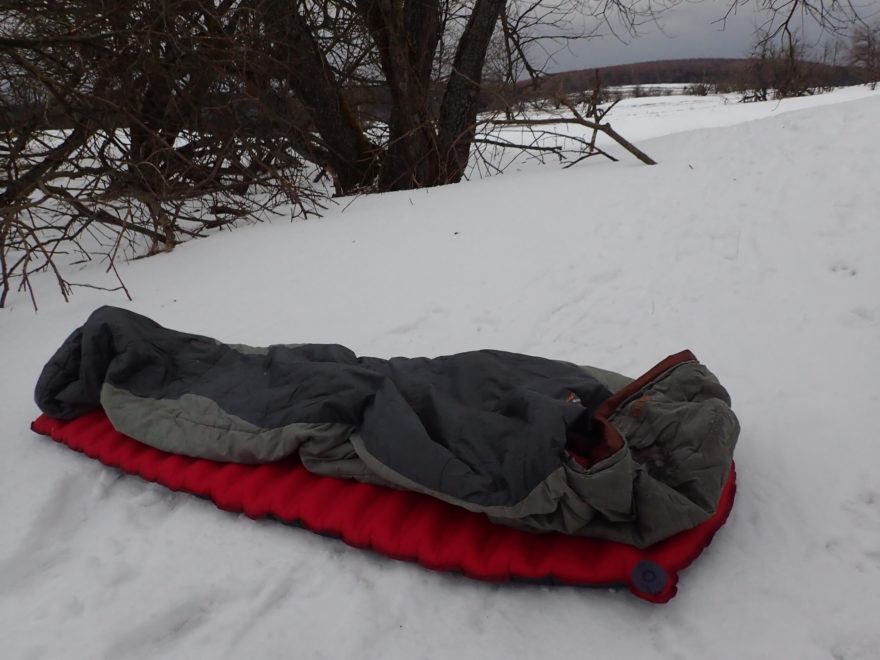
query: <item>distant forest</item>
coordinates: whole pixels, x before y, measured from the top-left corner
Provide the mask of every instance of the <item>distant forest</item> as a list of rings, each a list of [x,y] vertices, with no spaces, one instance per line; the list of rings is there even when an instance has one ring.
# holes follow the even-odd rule
[[[706,59],[664,60],[621,65],[599,68],[602,86],[647,85],[666,83],[703,83],[717,87],[720,91],[733,90],[738,88],[753,60],[749,59]],[[594,88],[596,69],[583,69],[547,75],[539,84],[537,96],[549,96],[555,94],[575,93]],[[862,81],[858,71],[852,67],[832,65],[807,61],[803,63],[822,86],[840,86],[856,84]],[[530,82],[522,85],[530,87]]]

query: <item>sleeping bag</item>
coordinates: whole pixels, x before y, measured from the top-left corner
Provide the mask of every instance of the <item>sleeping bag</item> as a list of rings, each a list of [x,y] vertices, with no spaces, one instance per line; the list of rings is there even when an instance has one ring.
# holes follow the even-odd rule
[[[349,479],[423,494],[515,528],[608,540],[644,548],[699,525],[716,515],[729,476],[739,427],[727,393],[714,376],[687,351],[670,357],[635,381],[601,369],[501,351],[477,351],[429,359],[360,357],[336,344],[289,344],[262,348],[224,344],[210,338],[166,329],[144,317],[119,308],[100,308],[68,338],[43,369],[35,391],[40,410],[55,420],[72,420],[102,408],[116,431],[162,452],[218,462],[251,465],[284,465],[293,459],[314,475]]]

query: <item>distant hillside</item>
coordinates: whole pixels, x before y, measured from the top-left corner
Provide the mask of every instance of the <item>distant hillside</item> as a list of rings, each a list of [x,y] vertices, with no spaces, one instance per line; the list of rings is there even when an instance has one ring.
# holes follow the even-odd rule
[[[706,83],[723,87],[734,87],[750,63],[750,59],[692,59],[652,61],[598,68],[603,86],[636,85],[648,85],[666,83]],[[596,69],[583,69],[548,75],[539,85],[539,94],[570,93],[591,89],[594,85]],[[810,71],[823,85],[836,86],[855,84],[860,80],[851,67],[838,66],[809,62]]]

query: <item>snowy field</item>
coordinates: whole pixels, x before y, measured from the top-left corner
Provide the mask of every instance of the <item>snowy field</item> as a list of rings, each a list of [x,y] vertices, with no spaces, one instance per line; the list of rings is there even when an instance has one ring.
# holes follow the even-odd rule
[[[0,475],[0,657],[5,659],[230,658],[612,658],[868,660],[880,658],[880,445],[873,420],[880,404],[880,93],[856,87],[813,98],[741,106],[717,97],[663,97],[624,100],[610,117],[615,127],[661,163],[655,167],[593,159],[572,168],[530,166],[494,178],[423,191],[369,197],[331,207],[323,219],[255,225],[186,244],[167,254],[121,265],[120,272],[135,300],[82,288],[64,305],[50,276],[34,279],[41,308],[36,315],[24,295],[0,312],[0,419],[5,430]],[[731,518],[702,557],[680,577],[679,594],[668,606],[652,606],[621,590],[484,584],[379,557],[304,531],[221,512],[205,501],[124,476],[29,431],[36,410],[30,394],[42,364],[93,308],[108,303],[132,308],[168,326],[250,344],[306,341],[339,342],[370,356],[434,355],[486,347],[537,354],[639,374],[667,355],[690,347],[730,389],[743,429],[736,455],[740,488]],[[100,281],[101,267],[94,265],[74,279]]]

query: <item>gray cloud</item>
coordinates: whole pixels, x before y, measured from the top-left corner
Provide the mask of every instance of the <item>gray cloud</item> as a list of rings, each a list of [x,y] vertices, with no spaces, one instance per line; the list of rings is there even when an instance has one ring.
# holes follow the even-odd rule
[[[724,15],[726,4],[722,2],[684,2],[664,13],[657,24],[646,24],[641,27],[639,37],[626,37],[626,44],[612,36],[577,39],[558,46],[548,67],[549,71],[562,71],[656,60],[674,59],[724,57],[734,58],[748,56],[754,42],[756,28],[765,18],[753,5],[742,7],[722,25],[718,22]],[[823,39],[815,28],[799,23],[797,27],[807,35],[807,44],[814,46]],[[867,7],[880,6],[880,0],[865,0]]]

